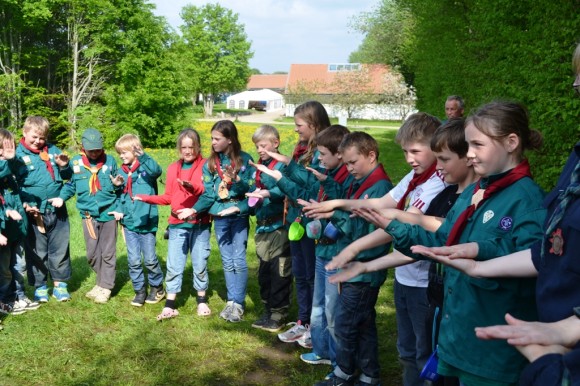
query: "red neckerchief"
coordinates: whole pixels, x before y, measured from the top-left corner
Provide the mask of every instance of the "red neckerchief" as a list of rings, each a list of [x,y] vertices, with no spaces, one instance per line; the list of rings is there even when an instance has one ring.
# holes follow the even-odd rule
[[[339,168],[333,177],[333,178],[338,184],[342,184],[345,181],[349,174],[345,164],[343,163]],[[320,202],[325,201],[327,197],[324,191],[324,187],[323,186],[321,182],[318,194],[317,201]],[[324,173],[328,176],[329,172],[327,169]]]
[[[219,176],[222,181],[224,180],[224,176],[219,159],[219,155],[217,158],[216,156],[216,170]],[[232,168],[236,169],[235,168],[235,164],[233,160],[230,160]],[[232,185],[233,183],[233,181],[229,180],[231,181],[227,182],[228,187]]]
[[[97,164],[95,166],[91,166],[90,162],[86,154],[84,149],[81,149],[81,154],[83,165],[85,168],[91,172],[91,176],[89,180],[89,191],[91,195],[96,195],[97,191],[101,190],[101,186],[100,182],[98,178],[98,172],[103,166],[106,160],[106,155],[104,149],[100,157],[96,160]]]
[[[347,199],[357,199],[369,188],[378,182],[384,180],[391,181],[387,174],[382,164],[379,164],[371,173],[359,187],[352,197],[352,194],[351,196],[354,185],[356,181],[353,181],[350,185],[347,195]]]
[[[433,174],[436,170],[436,166],[437,162],[435,161],[429,168],[419,175],[415,172],[413,176],[407,187],[407,190],[399,201],[397,205],[397,209],[401,210],[405,210],[405,204],[407,196],[418,186],[422,184],[428,180]]]
[[[139,168],[140,164],[139,160],[136,157],[133,164],[130,168],[127,164],[122,164],[122,170],[128,175],[126,183],[124,190],[124,193],[129,193],[129,197],[133,200],[132,185],[132,174]]]
[[[256,170],[255,184],[258,189],[262,189],[265,187],[264,186],[261,182],[261,170]],[[278,161],[272,158],[268,166],[267,165],[268,169],[273,170]],[[259,158],[258,164],[262,164],[262,160],[260,159]]]
[[[308,143],[300,142],[295,146],[292,157],[294,161],[298,162],[301,157],[308,152]]]
[[[492,182],[484,189],[480,191],[481,178],[475,185],[471,203],[458,217],[453,226],[447,239],[446,245],[448,246],[457,244],[464,229],[469,219],[477,209],[481,203],[485,202],[490,197],[494,194],[502,190],[506,187],[525,177],[531,177],[530,169],[528,161],[524,160],[504,176]]]
[[[55,176],[54,169],[50,161],[50,159],[48,153],[48,146],[46,145],[41,149],[43,150],[34,149],[28,146],[23,138],[20,139],[20,144],[21,144],[28,150],[36,154],[39,154],[40,158],[45,162],[47,169],[53,180],[55,180]]]

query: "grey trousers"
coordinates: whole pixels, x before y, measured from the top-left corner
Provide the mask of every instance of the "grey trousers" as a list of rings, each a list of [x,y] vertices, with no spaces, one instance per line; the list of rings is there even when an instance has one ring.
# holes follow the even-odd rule
[[[116,250],[117,228],[117,222],[113,220],[106,222],[99,222],[93,219],[83,219],[83,231],[85,240],[87,260],[92,269],[96,274],[96,285],[108,289],[112,290],[115,284],[116,266]],[[89,231],[89,227],[88,220],[91,223],[96,239],[94,239]]]

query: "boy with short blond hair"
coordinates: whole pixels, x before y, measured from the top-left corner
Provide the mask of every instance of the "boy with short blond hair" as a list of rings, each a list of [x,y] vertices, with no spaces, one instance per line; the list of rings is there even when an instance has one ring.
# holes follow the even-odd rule
[[[285,196],[276,185],[276,180],[267,174],[257,170],[255,174],[256,190],[247,194],[250,213],[255,214],[256,218],[256,233],[255,237],[256,251],[259,260],[258,279],[260,287],[260,295],[264,308],[262,316],[252,324],[253,327],[272,332],[279,331],[284,325],[288,312],[292,287],[291,261],[288,235],[288,231],[284,226],[284,202]],[[257,164],[262,165],[270,170],[284,170],[285,164],[270,157],[266,152],[277,152],[280,144],[280,135],[274,126],[264,125],[257,128],[252,138],[260,158]]]
[[[121,222],[127,249],[129,272],[135,295],[130,305],[141,307],[144,303],[153,304],[157,303],[165,297],[165,292],[163,288],[163,273],[156,254],[156,234],[158,226],[158,211],[157,206],[146,203],[141,200],[133,200],[136,194],[152,195],[157,194],[157,179],[162,175],[162,170],[158,163],[144,152],[140,139],[135,134],[125,134],[116,141],[115,148],[122,162],[122,166],[119,173],[126,182],[120,200],[118,209],[112,214]],[[142,265],[142,258],[146,268],[150,292],[148,292]]]
[[[70,300],[66,282],[70,279],[72,270],[69,250],[70,228],[66,206],[60,207],[54,204],[54,200],[58,198],[64,182],[72,176],[72,170],[69,166],[68,156],[55,146],[47,142],[49,123],[46,118],[39,116],[29,116],[25,121],[23,128],[23,137],[17,146],[15,160],[18,164],[14,173],[23,193],[23,204],[26,209],[29,221],[28,232],[25,243],[26,260],[32,265],[32,271],[34,275],[35,300],[44,303],[49,301],[47,282],[49,274],[54,283],[52,295],[57,301],[66,301]]]

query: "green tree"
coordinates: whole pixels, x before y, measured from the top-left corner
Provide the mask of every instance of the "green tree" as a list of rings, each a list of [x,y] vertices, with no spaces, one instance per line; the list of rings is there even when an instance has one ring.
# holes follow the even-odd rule
[[[250,43],[247,39],[243,25],[239,23],[237,14],[217,4],[207,4],[201,7],[189,5],[183,8],[181,14],[184,24],[180,27],[186,49],[183,51],[184,59],[189,62],[190,73],[189,77],[197,92],[203,95],[204,101],[204,110],[206,115],[212,115],[213,111],[214,96],[220,93],[238,91],[246,87],[248,79],[251,74],[249,62],[253,55]],[[196,99],[194,94],[191,99]]]
[[[409,58],[414,47],[414,32],[415,20],[409,9],[395,0],[382,0],[377,8],[371,11],[362,13],[352,18],[350,27],[364,35],[363,41],[356,51],[352,52],[349,58],[350,63],[373,63],[386,64],[402,73],[407,83],[412,84],[414,75],[409,62]]]

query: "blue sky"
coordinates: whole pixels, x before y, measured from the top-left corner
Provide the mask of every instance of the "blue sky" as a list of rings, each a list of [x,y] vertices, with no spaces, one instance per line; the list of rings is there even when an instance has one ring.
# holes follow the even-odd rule
[[[363,37],[348,27],[351,19],[362,12],[370,11],[379,4],[379,0],[223,0],[217,2],[238,14],[238,21],[245,25],[245,30],[255,55],[250,62],[251,68],[257,68],[263,73],[271,73],[275,71],[288,71],[291,63],[342,63],[348,61],[349,54],[359,46]],[[199,6],[210,2],[198,0],[149,0],[158,7],[153,13],[166,17],[170,25],[176,29],[182,23],[179,15],[181,8],[188,4]]]

